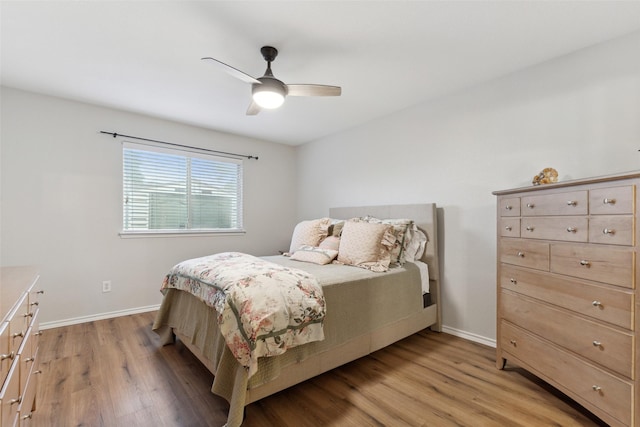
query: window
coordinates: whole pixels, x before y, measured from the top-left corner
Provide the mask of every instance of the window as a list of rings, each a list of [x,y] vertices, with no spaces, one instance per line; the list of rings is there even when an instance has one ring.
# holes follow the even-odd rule
[[[240,160],[180,150],[128,143],[123,144],[123,233],[150,232],[216,232],[220,231],[233,232],[242,231],[242,161]]]

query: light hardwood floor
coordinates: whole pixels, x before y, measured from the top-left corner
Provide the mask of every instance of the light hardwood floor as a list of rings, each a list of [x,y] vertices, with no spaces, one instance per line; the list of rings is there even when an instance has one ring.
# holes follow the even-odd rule
[[[582,408],[549,386],[522,370],[508,365],[505,371],[495,369],[495,349],[446,334],[423,331],[375,353],[248,406],[243,427],[394,426],[591,426],[604,425]],[[40,341],[41,376],[37,410],[32,421],[34,426],[102,426],[111,427],[208,426],[221,427],[226,420],[227,402],[209,392],[213,377],[181,343],[162,347],[151,327],[155,312],[46,330]]]

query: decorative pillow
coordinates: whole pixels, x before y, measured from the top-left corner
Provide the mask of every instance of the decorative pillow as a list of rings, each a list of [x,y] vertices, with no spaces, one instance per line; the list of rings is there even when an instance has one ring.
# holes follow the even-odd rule
[[[313,263],[323,265],[330,263],[335,259],[338,254],[338,250],[325,249],[318,247],[303,245],[296,250],[291,257],[292,260],[295,260]]]
[[[340,240],[340,238],[335,236],[327,236],[319,245],[319,247],[325,249],[329,249],[337,251],[339,250]]]
[[[409,241],[411,230],[411,226],[414,224],[412,220],[408,219],[380,219],[369,216],[359,218],[359,221],[381,224],[387,224],[392,226],[395,239],[394,245],[391,251],[391,263],[395,263],[402,264],[406,261],[405,256],[405,249]]]
[[[393,226],[386,224],[381,224],[351,221],[347,221],[344,226],[342,232],[337,260],[339,263],[356,266],[368,269],[375,272],[383,272],[388,270],[391,258],[390,252],[394,245],[395,241],[395,237],[392,232]]]
[[[331,220],[331,224],[329,225],[328,232],[328,236],[334,236],[339,237],[341,234],[345,221],[341,220]]]
[[[328,218],[322,218],[320,219],[308,220],[298,223],[294,229],[290,246],[290,250],[289,253],[292,254],[300,247],[304,245],[311,246],[317,246],[323,238],[327,236],[330,219]]]
[[[424,253],[428,242],[428,238],[425,233],[421,230],[414,224],[409,229],[408,243],[405,246],[405,257],[406,261],[412,262],[421,259]]]

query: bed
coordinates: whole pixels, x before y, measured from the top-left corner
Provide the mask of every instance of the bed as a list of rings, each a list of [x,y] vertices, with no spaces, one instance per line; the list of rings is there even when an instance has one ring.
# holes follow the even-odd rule
[[[230,404],[227,427],[236,427],[241,425],[246,405],[373,352],[428,327],[441,332],[440,265],[438,253],[437,209],[435,204],[412,204],[337,208],[330,209],[329,216],[332,220],[358,218],[410,218],[429,240],[418,262],[408,262],[382,273],[348,265],[333,264],[321,265],[298,261],[281,255],[262,257],[267,262],[308,272],[321,284],[326,304],[326,314],[322,323],[324,339],[287,349],[282,355],[258,358],[257,370],[249,376],[247,368],[241,365],[227,345],[218,325],[216,310],[191,294],[178,289],[167,289],[152,329],[160,335],[162,344],[170,344],[177,338],[215,375],[211,392],[225,398]],[[345,275],[350,279],[344,283]]]

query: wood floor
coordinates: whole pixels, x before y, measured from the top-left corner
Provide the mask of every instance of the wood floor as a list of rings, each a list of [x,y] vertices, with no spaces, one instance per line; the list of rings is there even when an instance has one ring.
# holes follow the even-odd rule
[[[605,425],[578,405],[523,370],[508,366],[505,372],[495,369],[495,349],[445,334],[423,331],[378,352],[248,406],[243,427],[398,426],[591,426]],[[209,426],[220,427],[226,422],[227,402],[209,392],[213,377],[181,343],[161,347],[151,328],[155,312],[46,330],[40,341],[41,376],[37,410],[32,421],[38,427],[104,426],[109,427]]]

